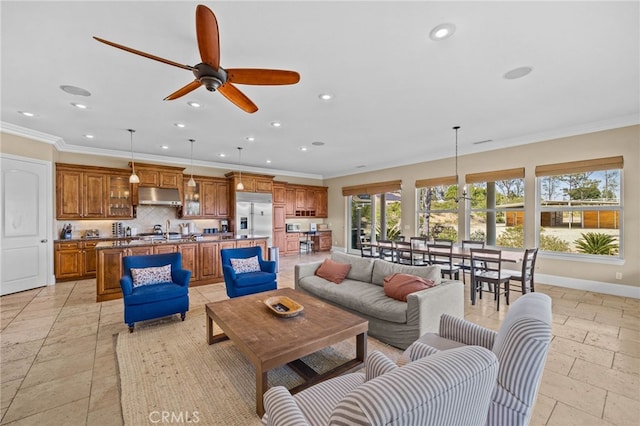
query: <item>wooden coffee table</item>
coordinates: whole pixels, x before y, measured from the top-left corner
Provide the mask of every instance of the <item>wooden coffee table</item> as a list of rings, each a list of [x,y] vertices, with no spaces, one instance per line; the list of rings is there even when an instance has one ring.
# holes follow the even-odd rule
[[[287,364],[304,379],[304,383],[290,390],[293,394],[323,380],[356,370],[364,363],[366,356],[368,321],[317,299],[291,289],[280,289],[206,304],[208,344],[212,344],[229,339],[239,348],[255,367],[256,373],[256,411],[259,416],[264,415],[263,395],[268,388],[267,372],[272,369]],[[324,373],[319,374],[299,359],[351,337],[356,337],[356,357]],[[278,317],[265,306],[263,300],[273,296],[285,296],[304,306],[304,310],[295,317],[286,318]],[[221,328],[224,333],[213,335],[213,321]]]

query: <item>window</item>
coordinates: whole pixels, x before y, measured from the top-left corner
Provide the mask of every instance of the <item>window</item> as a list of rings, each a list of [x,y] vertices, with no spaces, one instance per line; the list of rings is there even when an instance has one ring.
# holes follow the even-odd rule
[[[343,195],[348,197],[350,216],[350,238],[349,249],[359,250],[361,242],[376,241],[382,239],[394,240],[401,237],[401,181],[390,181],[347,187],[343,187]]]
[[[539,230],[538,237],[540,249],[544,251],[596,256],[622,257],[621,232],[622,215],[621,188],[623,161],[622,157],[611,157],[602,159],[538,166],[536,172],[539,197],[538,205],[539,215]]]
[[[469,188],[470,208],[468,216],[469,226],[469,239],[483,241],[492,246],[519,248],[525,247],[524,235],[525,205],[524,180],[524,168],[513,169],[466,175],[465,181],[470,184]]]
[[[426,236],[430,239],[438,238],[449,239],[454,241],[458,241],[458,205],[455,200],[458,189],[455,183],[455,177],[444,177],[442,178],[428,179],[416,181],[417,201],[417,234],[420,236]]]

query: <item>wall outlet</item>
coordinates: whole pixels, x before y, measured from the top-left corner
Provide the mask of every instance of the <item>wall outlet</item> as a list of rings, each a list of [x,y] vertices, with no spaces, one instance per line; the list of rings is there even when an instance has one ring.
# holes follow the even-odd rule
[[[622,272],[616,272],[615,277],[618,280],[622,280],[623,276]]]

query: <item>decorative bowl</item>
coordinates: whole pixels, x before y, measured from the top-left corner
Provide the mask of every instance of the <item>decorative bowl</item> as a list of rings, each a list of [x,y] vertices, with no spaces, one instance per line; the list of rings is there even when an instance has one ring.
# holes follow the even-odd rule
[[[263,303],[277,316],[286,318],[295,316],[303,311],[304,307],[291,299],[285,296],[276,296],[268,298]]]

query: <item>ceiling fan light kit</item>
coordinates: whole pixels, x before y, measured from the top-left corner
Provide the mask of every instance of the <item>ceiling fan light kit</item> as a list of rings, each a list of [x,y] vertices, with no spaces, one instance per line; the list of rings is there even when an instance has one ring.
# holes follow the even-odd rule
[[[300,75],[296,71],[250,68],[226,69],[220,66],[220,59],[219,36],[217,20],[213,12],[207,7],[199,4],[196,8],[196,32],[198,48],[202,62],[194,66],[185,65],[131,48],[94,36],[97,41],[125,51],[180,68],[192,71],[195,76],[194,80],[168,96],[163,100],[172,100],[180,98],[203,85],[210,92],[218,91],[227,99],[246,112],[254,114],[259,108],[243,93],[233,84],[264,85],[286,85],[299,83]]]

